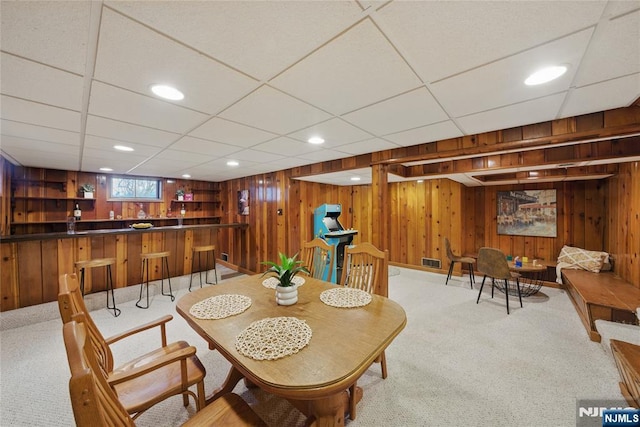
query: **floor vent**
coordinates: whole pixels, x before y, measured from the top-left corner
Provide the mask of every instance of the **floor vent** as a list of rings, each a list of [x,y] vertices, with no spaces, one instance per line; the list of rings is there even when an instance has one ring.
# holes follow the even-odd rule
[[[427,267],[439,269],[441,268],[441,261],[438,259],[428,258],[424,258],[423,256],[422,261],[422,266]]]
[[[222,261],[228,261],[228,254],[226,253],[221,253],[221,257]]]

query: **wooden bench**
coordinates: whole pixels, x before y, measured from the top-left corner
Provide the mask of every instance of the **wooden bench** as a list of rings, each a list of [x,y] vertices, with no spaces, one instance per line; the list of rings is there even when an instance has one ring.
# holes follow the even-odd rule
[[[621,392],[629,404],[634,407],[640,408],[640,346],[621,341],[611,340],[611,347],[614,358],[622,380],[619,384]]]
[[[594,273],[583,270],[562,269],[562,276],[567,292],[592,341],[600,342],[601,338],[595,327],[595,321],[599,319],[623,323],[638,325],[638,320],[634,312],[640,305],[640,289],[611,272],[599,273]]]

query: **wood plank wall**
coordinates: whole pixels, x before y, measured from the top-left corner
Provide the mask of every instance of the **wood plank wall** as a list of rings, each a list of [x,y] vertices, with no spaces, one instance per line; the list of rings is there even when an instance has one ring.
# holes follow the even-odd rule
[[[389,183],[390,217],[387,226],[390,232],[390,262],[421,268],[421,257],[440,259],[444,270],[448,265],[442,239],[448,235],[455,253],[477,252],[481,246],[497,247],[506,253],[554,261],[565,244],[592,250],[602,250],[616,254],[616,272],[640,288],[638,261],[640,226],[640,184],[638,162],[621,165],[623,172],[619,176],[601,180],[477,187],[467,187],[447,179]],[[343,213],[339,219],[344,227],[359,230],[354,242],[370,241],[374,228],[381,225],[371,223],[371,187],[366,185],[341,187],[290,179],[288,185],[286,171],[225,182],[222,190],[226,215],[222,222],[246,222],[250,224],[247,238],[249,243],[247,253],[240,253],[234,249],[233,231],[220,231],[219,250],[229,253],[231,263],[244,266],[248,271],[264,271],[261,261],[275,259],[279,250],[293,255],[301,248],[302,243],[314,237],[313,214],[315,208],[324,203],[342,203]],[[557,238],[497,235],[497,191],[557,189]],[[237,216],[237,190],[250,189],[250,216]],[[277,209],[283,209],[283,216],[277,216]]]

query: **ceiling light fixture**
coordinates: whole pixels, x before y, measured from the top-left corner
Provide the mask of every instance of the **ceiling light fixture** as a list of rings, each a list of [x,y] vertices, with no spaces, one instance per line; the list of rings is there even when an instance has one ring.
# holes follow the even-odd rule
[[[185,178],[191,178],[191,175],[189,174],[183,174],[182,177]]]
[[[543,68],[537,71],[532,74],[526,79],[524,83],[529,86],[543,84],[558,78],[563,75],[567,71],[568,67],[564,65],[558,66],[552,66]]]
[[[156,95],[165,99],[174,100],[180,100],[184,99],[184,94],[177,89],[171,86],[165,85],[157,84],[151,86],[151,91]]]
[[[113,148],[117,150],[122,151],[130,152],[134,151],[134,149],[130,147],[121,145],[115,145]]]
[[[349,179],[352,181],[360,181],[361,179],[361,178],[357,176],[354,176]]]
[[[309,143],[317,145],[320,144],[324,143],[326,141],[322,138],[317,136],[315,136],[308,139],[308,141]]]
[[[107,167],[102,167],[98,169],[101,171],[108,172],[114,171],[112,170],[114,169]]]
[[[234,167],[239,165],[239,162],[238,162],[234,160],[231,160],[226,163],[228,167],[229,166],[234,166]]]

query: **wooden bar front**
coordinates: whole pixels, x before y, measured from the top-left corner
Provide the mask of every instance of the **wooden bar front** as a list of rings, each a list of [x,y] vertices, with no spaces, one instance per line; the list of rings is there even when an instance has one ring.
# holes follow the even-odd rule
[[[116,265],[112,268],[115,287],[120,288],[141,283],[141,253],[170,251],[169,266],[172,277],[191,273],[192,246],[216,244],[218,228],[236,229],[232,231],[239,242],[243,242],[242,234],[247,224],[233,224],[217,224],[176,227],[160,227],[143,230],[124,229],[116,230],[99,230],[74,234],[56,233],[10,236],[3,237],[1,246],[2,256],[0,292],[1,290],[0,312],[57,300],[59,275],[74,272],[76,261],[107,257],[116,258]],[[85,293],[97,292],[106,290],[105,276],[102,269],[94,269],[86,276]],[[150,264],[151,280],[160,279],[160,260],[152,260]]]

